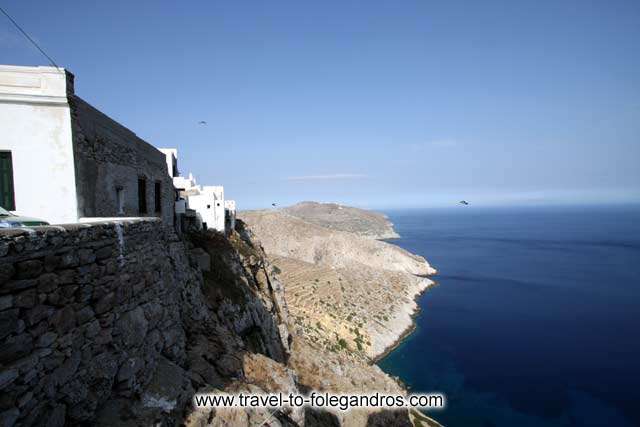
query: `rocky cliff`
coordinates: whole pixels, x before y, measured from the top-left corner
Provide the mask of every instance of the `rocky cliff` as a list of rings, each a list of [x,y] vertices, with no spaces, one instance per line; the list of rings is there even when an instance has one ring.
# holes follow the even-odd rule
[[[376,367],[352,363],[345,355],[335,354],[290,332],[291,322],[283,285],[260,245],[241,221],[228,237],[214,232],[190,234],[181,238],[158,220],[143,219],[0,231],[0,426],[125,425],[251,426],[267,418],[271,426],[372,425],[408,425],[408,413],[366,413],[334,414],[312,410],[195,410],[190,401],[196,391],[300,392],[311,390],[391,391],[401,389]]]

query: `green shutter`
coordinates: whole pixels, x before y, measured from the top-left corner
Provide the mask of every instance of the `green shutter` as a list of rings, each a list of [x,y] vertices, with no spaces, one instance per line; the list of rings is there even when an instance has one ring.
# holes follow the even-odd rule
[[[12,157],[10,152],[0,152],[0,205],[7,210],[15,210],[14,184],[13,179]]]

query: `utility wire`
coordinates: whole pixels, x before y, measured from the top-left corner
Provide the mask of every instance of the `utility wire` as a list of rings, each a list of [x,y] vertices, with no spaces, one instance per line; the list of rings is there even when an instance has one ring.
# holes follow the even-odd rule
[[[48,54],[29,36],[11,16],[0,6],[0,10],[13,24],[35,47],[49,60],[49,62],[59,70],[60,69],[58,66]]]

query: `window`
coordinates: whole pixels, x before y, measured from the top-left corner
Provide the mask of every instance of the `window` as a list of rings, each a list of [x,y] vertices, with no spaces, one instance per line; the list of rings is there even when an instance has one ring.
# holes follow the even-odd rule
[[[157,213],[161,213],[162,209],[162,201],[161,194],[162,186],[160,181],[156,181],[155,184],[154,188],[155,208],[155,212]]]
[[[16,210],[15,204],[14,187],[13,177],[12,156],[10,151],[0,152],[0,200],[1,206],[7,210]]]
[[[146,178],[140,177],[138,180],[138,198],[139,210],[139,214],[147,214],[146,186]]]
[[[116,190],[117,211],[117,214],[122,215],[124,214],[124,191],[123,187],[117,185]]]

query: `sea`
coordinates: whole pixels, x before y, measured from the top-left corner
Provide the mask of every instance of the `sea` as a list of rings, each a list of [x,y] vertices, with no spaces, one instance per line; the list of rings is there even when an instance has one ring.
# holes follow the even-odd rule
[[[401,379],[413,393],[440,392],[446,396],[446,409],[427,411],[428,415],[446,426],[508,426],[640,426],[640,206],[604,206],[492,208],[459,205],[448,209],[398,210],[386,212],[402,237],[391,242],[411,252],[424,256],[439,272],[434,278],[437,283],[419,298],[420,311],[416,319],[416,331],[378,364],[384,371]]]

